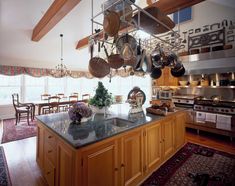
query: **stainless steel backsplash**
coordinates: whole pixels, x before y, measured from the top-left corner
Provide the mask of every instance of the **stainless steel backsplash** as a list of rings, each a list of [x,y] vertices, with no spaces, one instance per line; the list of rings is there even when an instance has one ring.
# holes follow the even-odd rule
[[[234,101],[235,101],[235,88],[226,88],[218,87],[214,88],[210,87],[180,87],[180,88],[176,90],[175,95],[194,95],[203,96],[209,99],[213,96],[216,95],[221,96],[221,99],[225,100]]]

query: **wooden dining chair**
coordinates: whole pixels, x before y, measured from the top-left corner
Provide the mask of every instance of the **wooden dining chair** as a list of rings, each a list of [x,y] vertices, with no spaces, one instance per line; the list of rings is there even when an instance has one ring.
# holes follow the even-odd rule
[[[70,94],[72,95],[70,96],[75,96],[79,97],[79,93],[75,92],[74,92]]]
[[[29,119],[31,116],[31,121],[33,121],[35,113],[35,105],[32,103],[20,103],[19,100],[19,95],[15,93],[13,95],[12,93],[12,98],[13,104],[15,111],[16,122],[15,124],[16,126],[19,121],[20,123],[20,119],[23,117],[27,117],[27,122],[29,126]]]
[[[60,99],[64,98],[65,97],[64,93],[60,93],[56,94],[56,96],[60,97]]]
[[[42,94],[41,96],[41,100],[48,100],[51,95],[49,94]]]
[[[44,114],[51,113],[55,113],[59,112],[59,105],[60,97],[56,96],[51,96],[50,98],[49,96],[48,103],[48,108],[44,108],[43,111]]]
[[[90,98],[90,94],[83,94],[82,96],[82,100],[89,100]]]

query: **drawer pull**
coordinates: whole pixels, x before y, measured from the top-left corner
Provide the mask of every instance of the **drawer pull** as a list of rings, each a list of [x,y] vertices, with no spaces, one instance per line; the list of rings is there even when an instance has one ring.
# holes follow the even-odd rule
[[[116,171],[118,171],[118,168],[113,169]]]
[[[47,172],[47,175],[51,174],[49,173],[51,172]]]
[[[121,164],[121,167],[125,167],[125,165],[123,164]]]
[[[51,153],[52,151],[53,150],[48,150],[48,153]]]
[[[54,136],[48,136],[49,140],[50,139]]]

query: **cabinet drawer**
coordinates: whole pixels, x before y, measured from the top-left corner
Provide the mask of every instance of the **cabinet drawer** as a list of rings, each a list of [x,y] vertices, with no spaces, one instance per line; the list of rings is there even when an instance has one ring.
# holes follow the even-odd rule
[[[55,168],[47,158],[45,158],[45,162],[43,163],[45,163],[44,170],[45,177],[47,182],[49,186],[54,186],[55,182]]]
[[[49,143],[45,143],[45,148],[44,153],[47,159],[51,161],[54,166],[56,162],[56,150],[55,146],[53,146]]]
[[[45,143],[49,143],[50,145],[55,146],[56,144],[56,139],[54,135],[50,132],[47,130],[45,130]]]

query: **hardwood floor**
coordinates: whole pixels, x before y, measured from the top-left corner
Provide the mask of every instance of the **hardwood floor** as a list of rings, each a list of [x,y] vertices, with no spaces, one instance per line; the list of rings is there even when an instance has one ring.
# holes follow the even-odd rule
[[[33,137],[22,140],[1,144],[4,148],[11,178],[13,186],[45,186],[46,184],[45,180],[43,179],[40,171],[38,166],[36,162],[36,137]],[[195,131],[191,130],[187,130],[186,135],[186,140],[190,142],[199,144],[217,149],[235,154],[235,142],[230,142],[229,138],[224,137],[201,132],[198,136]]]
[[[44,186],[47,184],[46,183],[42,176],[38,166],[36,162],[36,137],[32,137],[25,139],[16,141],[3,144],[1,144],[4,148],[5,153],[12,183],[13,186]]]
[[[235,154],[235,140],[234,138],[232,142],[229,137],[215,134],[210,133],[206,132],[200,131],[200,135],[197,135],[196,130],[192,129],[187,129],[186,136],[186,140],[193,143],[202,145],[214,148],[215,149],[227,152],[233,154]]]

